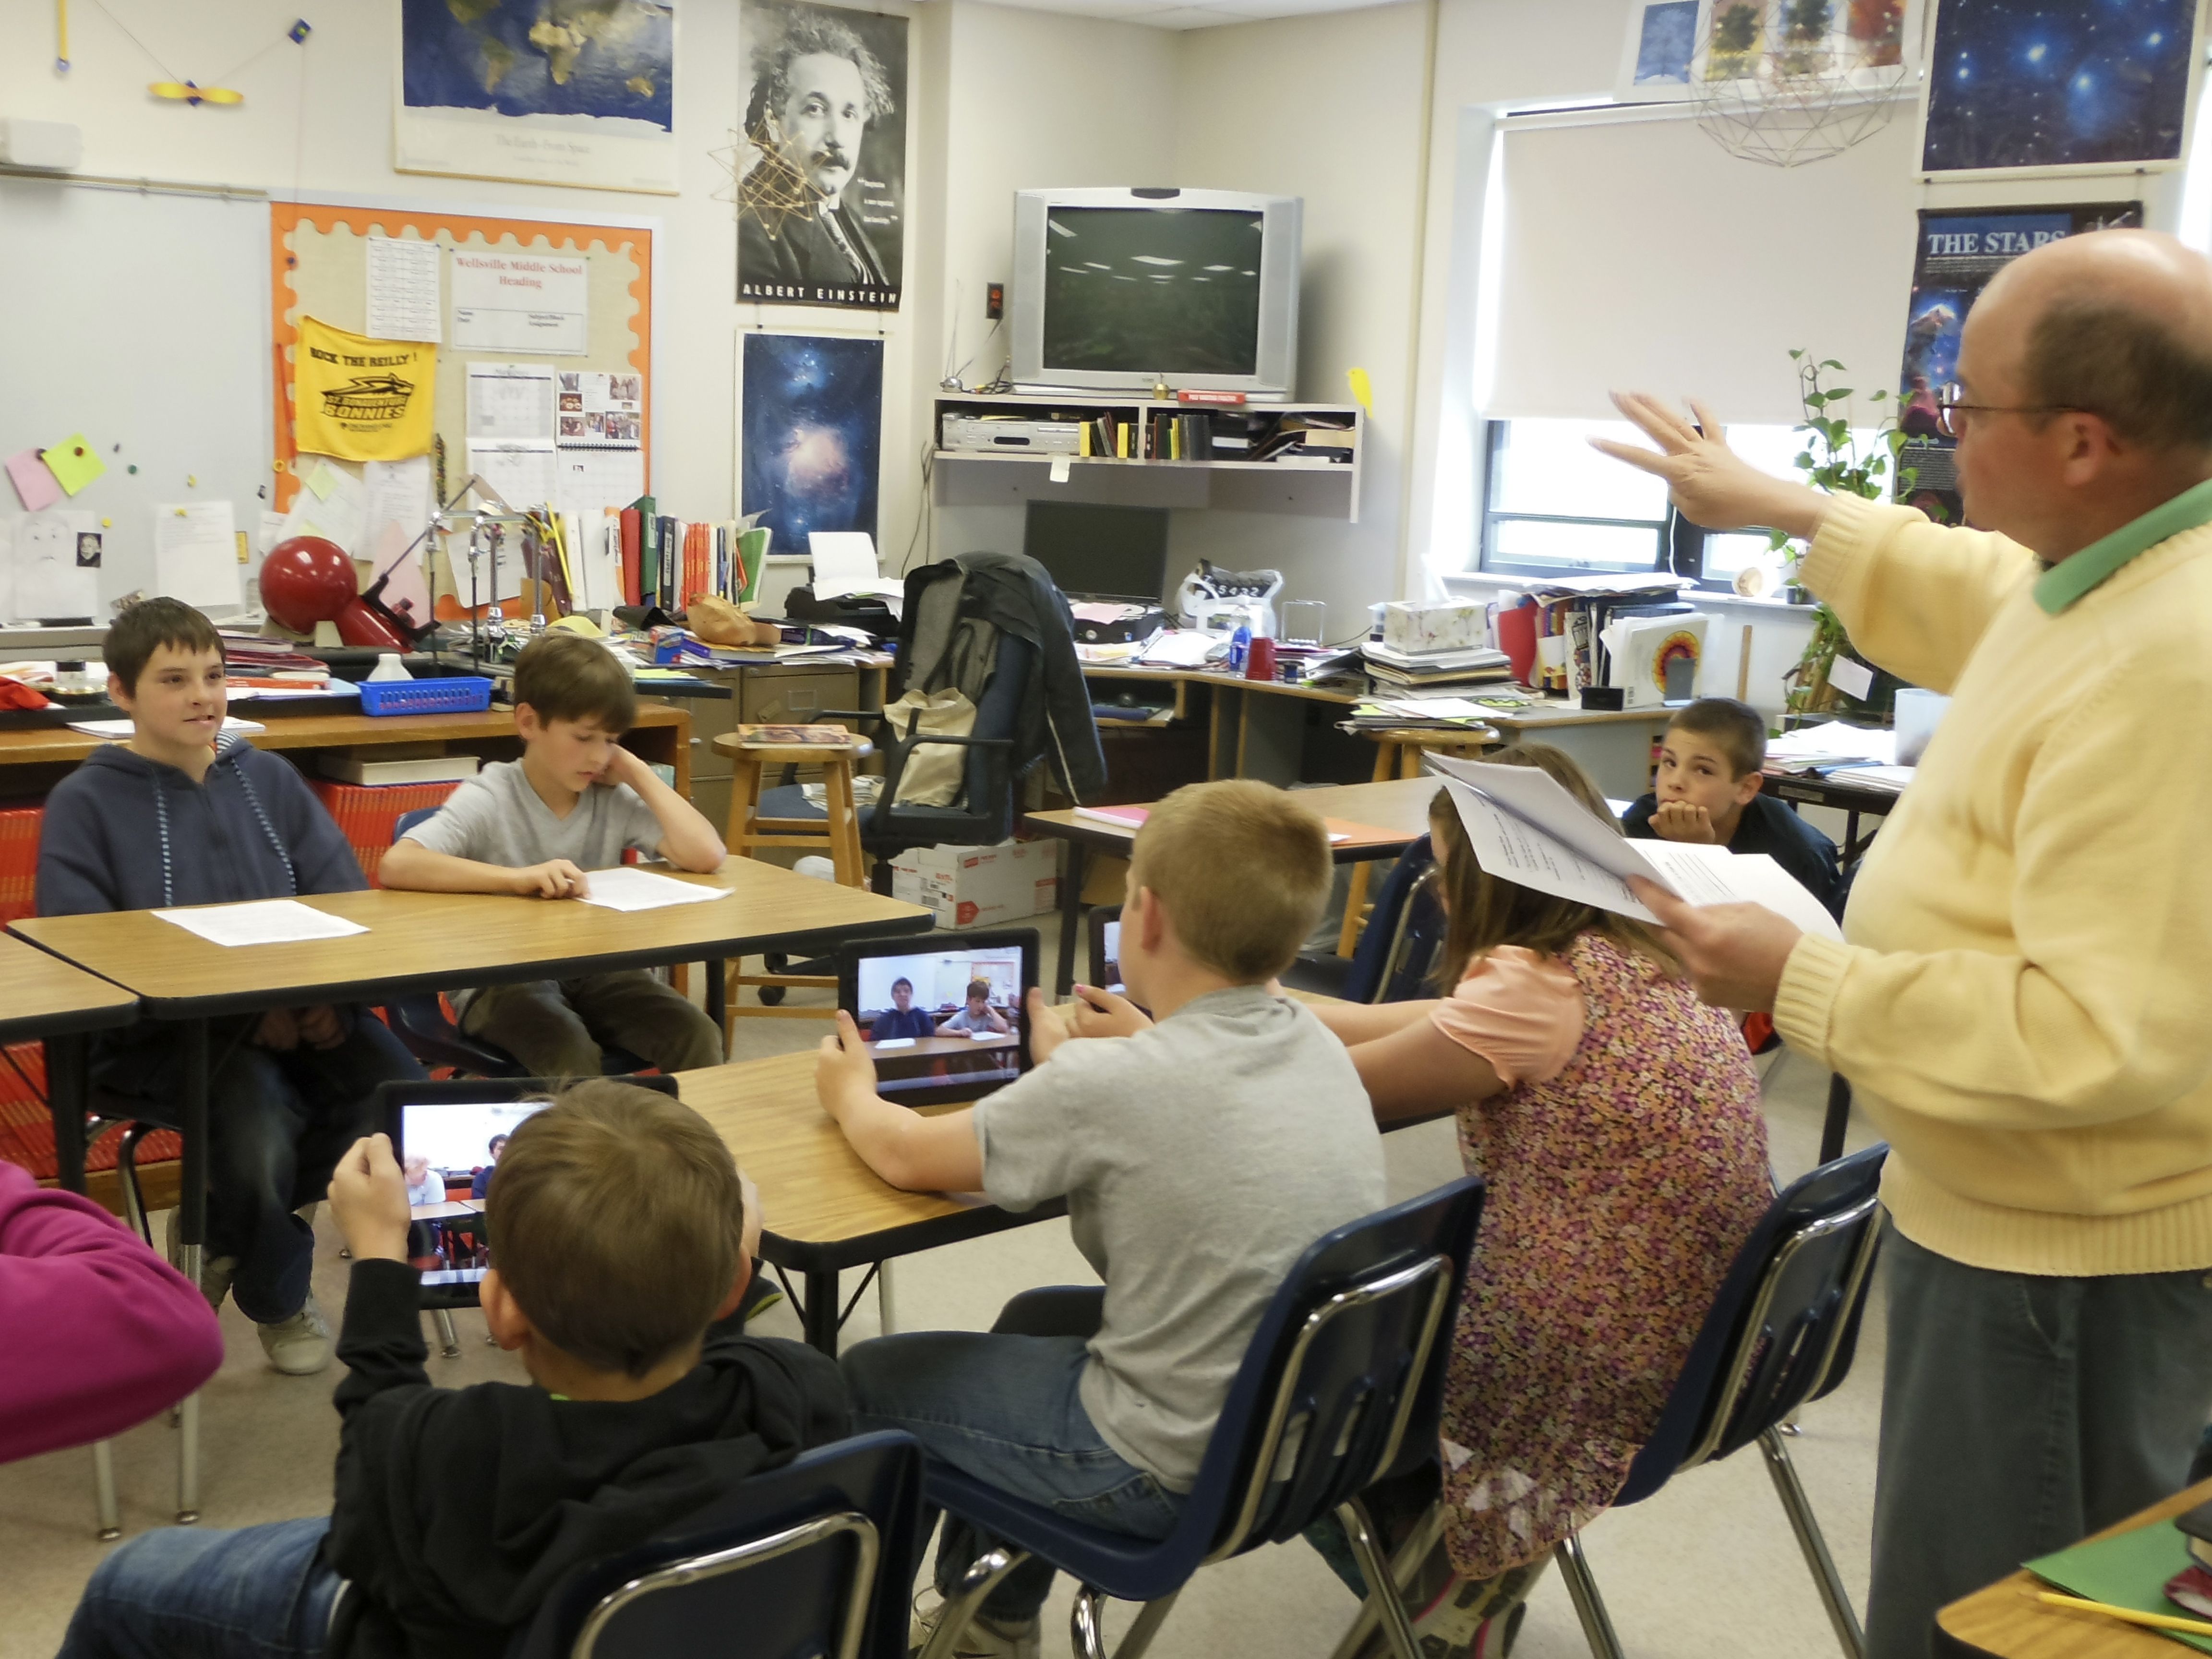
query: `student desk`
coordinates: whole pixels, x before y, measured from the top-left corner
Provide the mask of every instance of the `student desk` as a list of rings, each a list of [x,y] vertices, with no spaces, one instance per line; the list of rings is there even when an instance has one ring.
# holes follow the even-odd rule
[[[2037,1599],[2039,1592],[2051,1587],[2023,1569],[1938,1611],[1933,1651],[1939,1656],[1990,1656],[1996,1659],[2171,1659],[2191,1650],[2152,1630],[2124,1623],[2100,1614],[2048,1605]],[[2212,1480],[2191,1487],[2094,1535],[2100,1540],[2173,1517],[2212,1498]]]
[[[1324,817],[1373,828],[1381,834],[1333,844],[1333,858],[1340,864],[1395,857],[1427,830],[1427,807],[1438,786],[1433,779],[1425,777],[1376,784],[1329,786],[1297,792],[1298,800]],[[1134,831],[1069,810],[1027,813],[1023,823],[1032,833],[1066,842],[1069,849],[1060,884],[1061,932],[1054,994],[1064,999],[1072,988],[1077,937],[1081,932],[1082,892],[1088,854],[1091,849],[1126,858],[1134,840]]]
[[[1840,776],[1769,771],[1764,775],[1763,792],[1783,800],[1842,811],[1847,815],[1846,836],[1838,862],[1847,869],[1872,842],[1874,831],[1860,836],[1861,817],[1885,817],[1895,807],[1902,792],[1849,781],[1847,774]]]
[[[935,1057],[987,1052],[1015,1045],[1018,1040],[1015,1035],[993,1033],[978,1038],[958,1034],[908,1040],[900,1048],[879,1051],[895,1058]]]
[[[806,1341],[825,1353],[836,1354],[841,1319],[839,1273],[847,1267],[875,1267],[887,1260],[1065,1214],[1065,1203],[1054,1201],[1018,1214],[1000,1209],[977,1196],[904,1192],[888,1186],[865,1164],[819,1103],[814,1084],[815,1054],[804,1052],[678,1074],[679,1097],[714,1126],[762,1195],[762,1259],[804,1279],[804,1305],[799,1310]]]
[[[82,1194],[86,1188],[84,1116],[86,1079],[82,1040],[83,1033],[126,1025],[137,1019],[138,999],[131,993],[13,939],[0,937],[0,1045],[46,1038],[49,1100],[76,1108],[55,1113],[57,1177],[63,1188]]]
[[[372,748],[397,744],[442,743],[450,753],[475,753],[488,760],[514,758],[521,752],[512,710],[497,708],[474,713],[374,717],[360,714],[278,714],[251,702],[238,704],[234,713],[266,726],[266,731],[247,735],[254,747],[266,750],[301,751]],[[41,793],[105,744],[105,740],[60,726],[0,732],[0,795]],[[678,793],[689,798],[690,777],[690,714],[660,702],[640,702],[637,720],[625,744],[648,762],[673,765]],[[302,752],[292,757],[310,776],[315,773],[313,755]]]
[[[142,999],[148,1016],[177,1022],[185,1042],[181,1242],[195,1248],[204,1239],[210,1018],[218,1015],[260,1012],[272,1007],[375,1000],[381,995],[432,993],[447,988],[532,981],[701,960],[707,961],[711,1016],[719,1018],[722,962],[769,948],[819,951],[847,939],[927,932],[932,913],[866,891],[810,879],[756,860],[732,860],[714,875],[677,878],[731,890],[735,899],[629,913],[503,896],[370,890],[309,897],[311,907],[363,923],[370,931],[338,939],[234,948],[216,945],[144,910],[28,919],[12,923],[12,932]]]

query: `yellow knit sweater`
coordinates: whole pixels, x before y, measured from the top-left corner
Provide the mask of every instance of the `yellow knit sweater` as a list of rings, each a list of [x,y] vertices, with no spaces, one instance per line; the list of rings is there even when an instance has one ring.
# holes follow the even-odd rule
[[[1774,1016],[1786,1040],[1851,1079],[1856,1102],[1893,1146],[1882,1190],[1897,1226],[1922,1246],[1971,1266],[2039,1274],[2089,1276],[2212,1267],[2212,524],[2154,545],[2058,615],[2033,603],[2034,561],[2003,537],[1931,526],[1917,511],[1844,499],[1833,503],[1802,570],[1872,661],[1954,698],[1911,786],[1872,845],[1844,921],[1848,945],[1806,936],[1789,958]]]

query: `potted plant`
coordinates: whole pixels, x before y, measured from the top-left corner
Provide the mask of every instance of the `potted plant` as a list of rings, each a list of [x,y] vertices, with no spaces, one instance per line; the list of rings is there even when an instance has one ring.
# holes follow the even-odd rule
[[[1891,493],[1887,478],[1893,468],[1898,493],[1910,490],[1915,481],[1915,469],[1894,466],[1905,441],[1894,402],[1882,388],[1867,393],[1869,402],[1881,406],[1873,428],[1854,428],[1852,387],[1830,386],[1823,377],[1849,373],[1836,359],[1813,361],[1802,348],[1789,353],[1797,368],[1804,421],[1794,429],[1805,435],[1805,446],[1793,460],[1810,486],[1829,494],[1846,493],[1876,501]],[[1850,646],[1847,632],[1834,612],[1824,603],[1814,605],[1814,629],[1797,664],[1785,676],[1787,714],[1793,715],[1843,712],[1883,716],[1899,683],[1894,677],[1865,664]],[[1831,670],[1838,655],[1869,667],[1874,680],[1864,697],[1850,697],[1831,682]],[[1780,531],[1770,532],[1770,548],[1783,554],[1791,579],[1805,550]],[[1793,603],[1804,603],[1803,590],[1791,580],[1785,592]]]

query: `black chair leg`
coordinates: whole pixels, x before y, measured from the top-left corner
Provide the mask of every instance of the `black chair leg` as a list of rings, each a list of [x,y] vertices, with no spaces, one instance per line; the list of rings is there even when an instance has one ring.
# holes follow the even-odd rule
[[[1851,1091],[1848,1080],[1840,1073],[1833,1073],[1831,1078],[1826,1109],[1819,1157],[1820,1164],[1826,1164],[1842,1156],[1850,1114]]]

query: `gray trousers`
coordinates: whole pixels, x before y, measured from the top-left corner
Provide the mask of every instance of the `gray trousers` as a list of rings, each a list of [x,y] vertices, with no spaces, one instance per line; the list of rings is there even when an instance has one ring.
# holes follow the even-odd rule
[[[538,1077],[592,1078],[601,1074],[602,1046],[620,1048],[665,1073],[716,1066],[724,1062],[720,1034],[710,1017],[647,970],[623,970],[562,981],[533,981],[485,988],[470,1001],[460,1021],[463,1030],[504,1048]]]
[[[1884,1243],[1888,1334],[1874,1524],[1873,1572],[1867,1630],[1869,1659],[1929,1659],[1934,1617],[1941,1607],[2180,1490],[2212,1402],[2212,1273],[2195,1272],[2077,1279],[2001,1273],[1967,1267],[1917,1245],[1892,1229]]]

